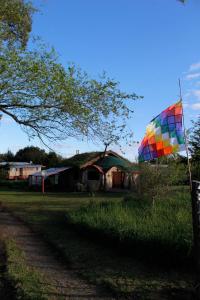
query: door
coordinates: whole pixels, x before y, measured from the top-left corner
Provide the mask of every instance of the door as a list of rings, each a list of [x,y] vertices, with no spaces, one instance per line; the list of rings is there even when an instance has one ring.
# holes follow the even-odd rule
[[[115,188],[122,188],[123,186],[123,172],[113,172],[112,175],[112,187]]]

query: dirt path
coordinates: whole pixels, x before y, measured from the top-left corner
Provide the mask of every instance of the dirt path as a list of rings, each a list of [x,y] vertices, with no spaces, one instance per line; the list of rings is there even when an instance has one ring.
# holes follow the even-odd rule
[[[37,234],[33,232],[21,222],[11,215],[9,212],[2,210],[0,213],[0,235],[14,239],[17,244],[24,252],[26,256],[28,264],[37,268],[39,272],[43,273],[46,279],[43,284],[47,284],[52,286],[57,292],[53,294],[48,294],[48,299],[68,299],[72,300],[85,299],[89,300],[96,299],[94,300],[103,299],[117,299],[110,296],[102,290],[91,284],[89,284],[85,281],[78,278],[74,271],[69,269],[58,261],[56,259],[51,251],[45,243],[41,239]]]

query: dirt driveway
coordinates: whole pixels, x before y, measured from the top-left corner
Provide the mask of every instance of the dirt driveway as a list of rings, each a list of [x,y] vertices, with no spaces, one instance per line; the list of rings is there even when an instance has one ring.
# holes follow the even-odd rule
[[[85,299],[89,300],[96,299],[94,300],[103,299],[116,299],[111,296],[105,291],[79,278],[75,273],[75,272],[65,265],[64,265],[55,258],[54,254],[40,237],[7,211],[2,209],[0,212],[0,235],[5,238],[8,237],[14,240],[19,247],[24,251],[27,263],[35,268],[44,275],[45,281],[40,284],[51,285],[56,292],[48,294],[48,299],[68,299],[72,300]]]

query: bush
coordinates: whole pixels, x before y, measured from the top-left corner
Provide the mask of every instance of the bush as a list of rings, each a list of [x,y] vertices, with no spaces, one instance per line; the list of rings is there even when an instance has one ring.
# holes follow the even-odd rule
[[[159,198],[163,195],[167,193],[173,185],[177,185],[185,181],[187,177],[187,171],[185,165],[178,163],[173,162],[175,163],[171,163],[168,165],[162,165],[158,164],[154,165],[148,163],[144,163],[140,164],[140,191],[141,195],[148,195],[153,201],[157,198]]]
[[[26,180],[19,180],[21,181],[13,180],[14,181],[9,180],[5,180],[1,179],[0,182],[0,187],[5,187],[11,189],[24,190],[28,189],[28,181]]]

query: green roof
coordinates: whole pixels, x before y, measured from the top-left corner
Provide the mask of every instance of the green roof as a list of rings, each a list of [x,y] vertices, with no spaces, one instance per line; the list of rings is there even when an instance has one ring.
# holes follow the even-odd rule
[[[137,171],[137,167],[128,161],[128,160],[113,156],[106,156],[104,159],[100,160],[97,162],[95,164],[103,168],[104,169],[109,169],[113,167],[114,166],[118,167],[118,168],[123,170],[126,171]]]
[[[94,164],[99,166],[103,169],[107,170],[114,166],[118,167],[118,168],[127,172],[135,171],[139,170],[138,169],[137,165],[132,163],[128,160],[122,157],[118,157],[115,153],[111,151],[110,155],[108,155],[103,158],[104,152],[89,152],[78,154],[75,155],[69,158],[64,160],[64,162],[62,162],[62,166],[69,166],[78,167],[80,168],[94,159],[93,165]]]
[[[83,165],[93,159],[97,157],[103,153],[104,152],[85,152],[87,153],[77,154],[67,159],[62,162],[62,166],[64,163],[64,165],[71,166],[75,166],[79,167]]]

